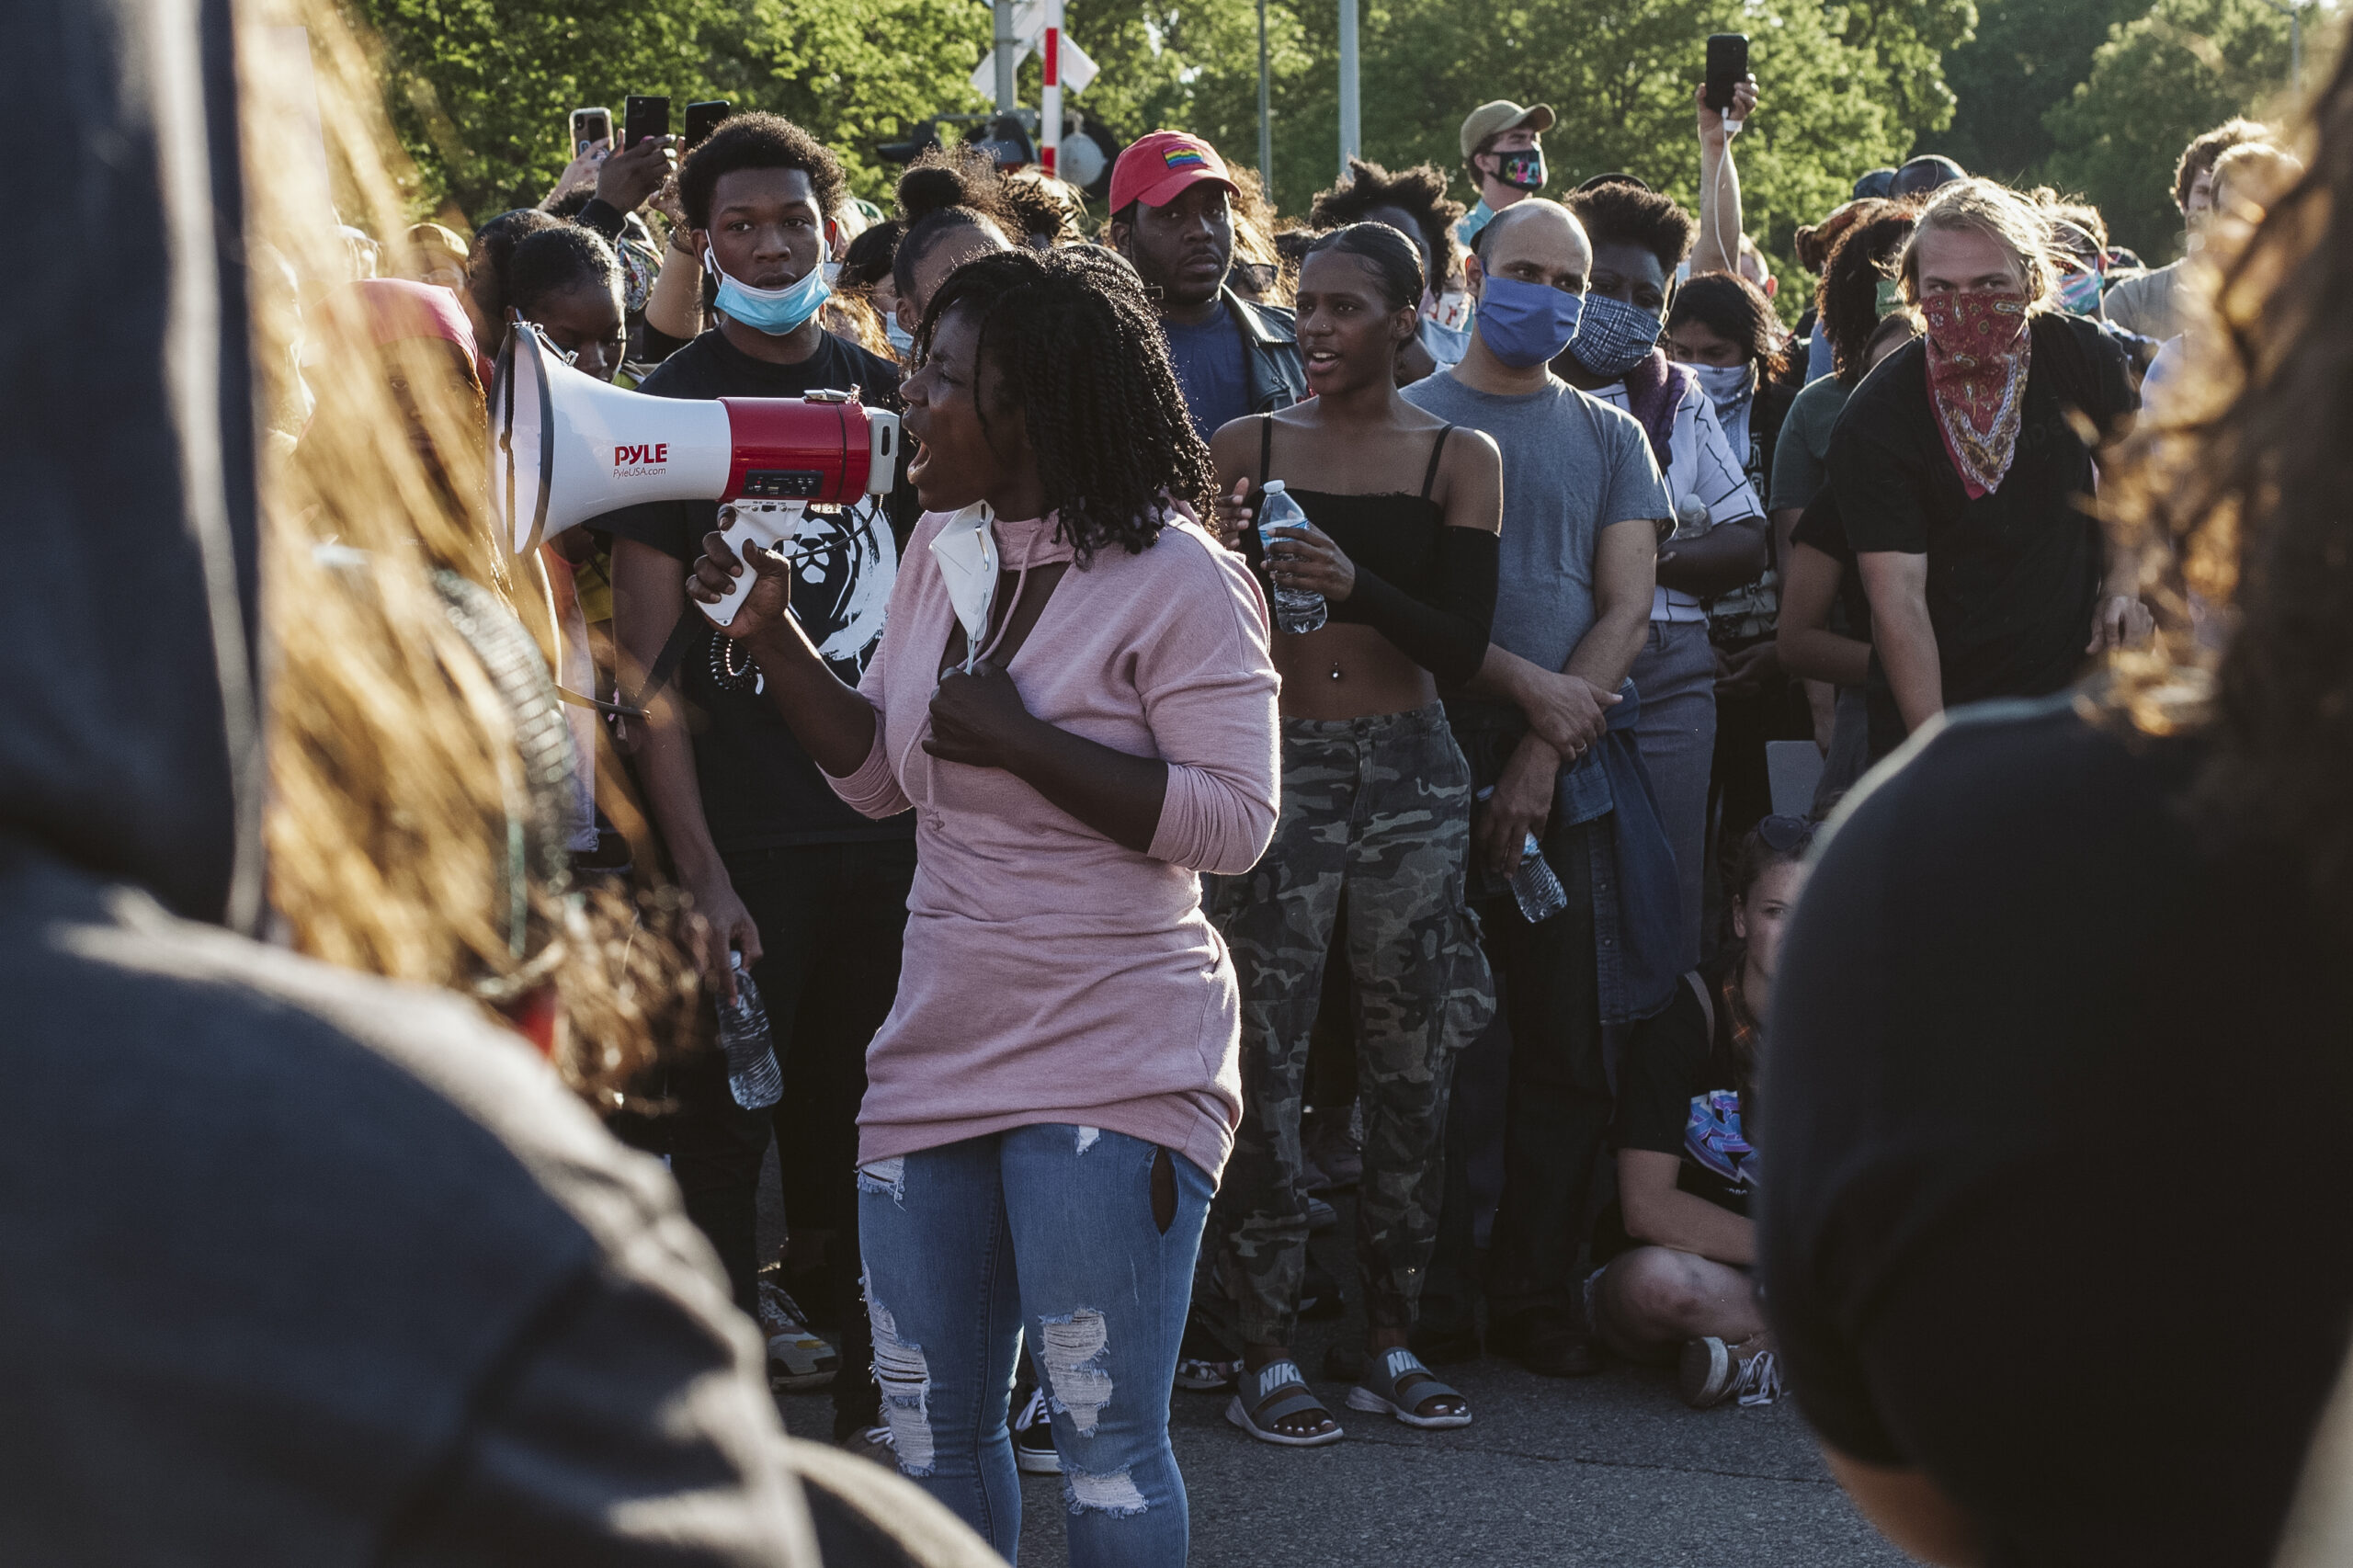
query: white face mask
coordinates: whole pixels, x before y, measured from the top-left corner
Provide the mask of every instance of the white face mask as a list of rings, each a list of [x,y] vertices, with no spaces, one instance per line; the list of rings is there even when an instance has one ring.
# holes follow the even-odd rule
[[[928,546],[939,566],[954,609],[967,638],[967,654],[963,666],[969,672],[981,652],[998,581],[999,559],[991,527],[992,512],[983,501],[961,509],[942,528]]]
[[[1739,366],[1726,367],[1704,365],[1687,366],[1693,373],[1699,385],[1720,415],[1742,402],[1754,391],[1756,370],[1754,364],[1745,363]]]

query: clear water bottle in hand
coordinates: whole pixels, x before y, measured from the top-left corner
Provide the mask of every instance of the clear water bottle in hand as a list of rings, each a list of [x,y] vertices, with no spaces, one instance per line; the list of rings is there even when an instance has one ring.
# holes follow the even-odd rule
[[[1541,923],[1565,911],[1567,897],[1554,872],[1541,854],[1538,838],[1531,833],[1526,838],[1521,859],[1509,879],[1510,887],[1521,914],[1531,924]]]
[[[1538,837],[1531,833],[1526,835],[1521,856],[1507,881],[1521,914],[1531,924],[1539,924],[1563,912],[1567,905],[1566,894],[1553,870],[1543,858]],[[1490,801],[1495,791],[1492,786],[1478,791],[1477,799],[1483,802]]]
[[[1278,629],[1293,634],[1312,631],[1324,626],[1328,619],[1328,607],[1324,596],[1313,590],[1276,586],[1273,590],[1273,613]],[[1299,504],[1288,494],[1283,480],[1268,480],[1260,490],[1257,509],[1257,524],[1263,544],[1270,546],[1287,535],[1278,535],[1276,528],[1305,528],[1309,520]]]
[[[725,1053],[731,1094],[738,1105],[746,1109],[763,1109],[775,1105],[781,1096],[781,1075],[773,1050],[769,1023],[760,994],[744,966],[741,952],[730,952],[737,996],[732,1004],[722,993],[715,997],[721,1047]]]

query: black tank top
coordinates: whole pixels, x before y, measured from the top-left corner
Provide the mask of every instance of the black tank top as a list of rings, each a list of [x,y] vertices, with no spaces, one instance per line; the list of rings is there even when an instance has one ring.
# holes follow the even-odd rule
[[[1402,493],[1341,494],[1285,487],[1315,526],[1333,540],[1352,562],[1419,598],[1441,574],[1438,545],[1445,511],[1431,496],[1446,441],[1454,426],[1449,423],[1436,435],[1419,495]],[[1270,465],[1273,420],[1261,415],[1261,487]],[[1254,528],[1245,534],[1245,554],[1255,567],[1263,565],[1263,544]],[[1346,602],[1331,607],[1332,619],[1345,622],[1356,619]]]

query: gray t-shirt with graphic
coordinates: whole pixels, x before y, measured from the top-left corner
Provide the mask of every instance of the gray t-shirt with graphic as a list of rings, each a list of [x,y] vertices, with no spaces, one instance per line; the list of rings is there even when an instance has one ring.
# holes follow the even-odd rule
[[[1435,416],[1489,434],[1501,449],[1504,486],[1498,580],[1492,635],[1493,643],[1551,670],[1561,670],[1594,622],[1594,564],[1598,532],[1618,521],[1663,519],[1673,514],[1647,438],[1638,421],[1552,377],[1535,393],[1506,396],[1479,392],[1461,384],[1451,370],[1441,370],[1404,389],[1403,397]]]

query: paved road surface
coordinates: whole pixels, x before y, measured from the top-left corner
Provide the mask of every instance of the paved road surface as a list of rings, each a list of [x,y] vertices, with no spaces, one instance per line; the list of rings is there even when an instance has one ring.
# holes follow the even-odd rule
[[[1507,1361],[1493,1359],[1440,1370],[1473,1402],[1475,1424],[1454,1432],[1425,1433],[1340,1407],[1345,1384],[1316,1382],[1348,1430],[1346,1440],[1321,1450],[1286,1450],[1252,1440],[1222,1420],[1226,1396],[1177,1392],[1171,1425],[1190,1495],[1195,1568],[1316,1568],[1351,1564],[1567,1565],[1587,1568],[1899,1568],[1907,1561],[1864,1525],[1825,1473],[1793,1405],[1691,1412],[1679,1403],[1668,1371],[1619,1367],[1592,1379],[1556,1381],[1531,1376]],[[1025,1476],[1022,1561],[1031,1568],[1057,1568],[1064,1562],[1060,1479]],[[830,1404],[823,1393],[781,1399],[789,1428],[820,1441],[830,1436]],[[1353,1311],[1347,1321],[1304,1324],[1299,1360],[1313,1378],[1328,1343],[1362,1333]],[[1343,1232],[1316,1240],[1317,1256],[1355,1286],[1345,1237],[1352,1204],[1342,1202]]]

